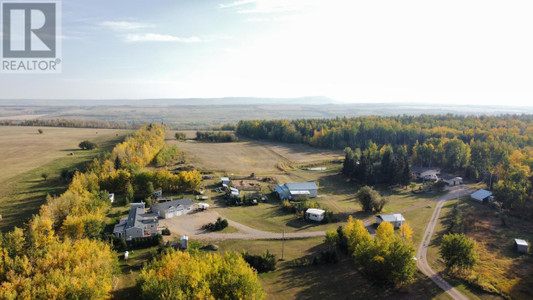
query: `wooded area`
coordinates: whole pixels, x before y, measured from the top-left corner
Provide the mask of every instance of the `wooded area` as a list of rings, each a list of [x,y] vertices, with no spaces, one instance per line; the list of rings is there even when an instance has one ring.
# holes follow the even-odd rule
[[[470,179],[486,181],[504,207],[513,209],[517,212],[533,214],[532,177],[531,170],[533,166],[533,115],[473,116],[448,115],[399,116],[393,117],[367,117],[324,119],[263,121],[239,121],[237,134],[250,138],[263,139],[292,143],[302,143],[323,148],[346,149],[346,160],[344,166],[344,174],[364,184],[372,185],[378,183],[407,184],[407,166],[437,167]]]

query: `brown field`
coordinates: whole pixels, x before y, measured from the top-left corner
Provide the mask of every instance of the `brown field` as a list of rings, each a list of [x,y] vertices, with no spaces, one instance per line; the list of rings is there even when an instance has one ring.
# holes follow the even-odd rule
[[[171,145],[176,145],[182,150],[188,152],[188,161],[200,170],[247,175],[251,173],[272,175],[276,173],[280,173],[280,165],[289,165],[295,163],[308,163],[318,161],[323,161],[337,159],[343,156],[342,151],[336,151],[312,148],[308,146],[302,145],[262,142],[244,140],[236,143],[212,143],[190,142],[178,141],[168,136],[167,143]],[[188,132],[188,137],[192,134]]]
[[[0,164],[2,167],[2,172],[0,172],[0,182],[21,174],[29,170],[51,162],[58,158],[66,156],[71,152],[79,150],[78,145],[82,140],[93,140],[97,138],[107,139],[119,134],[123,134],[125,130],[97,129],[68,128],[38,127],[8,126],[0,126]],[[40,128],[43,130],[43,135],[36,132]]]

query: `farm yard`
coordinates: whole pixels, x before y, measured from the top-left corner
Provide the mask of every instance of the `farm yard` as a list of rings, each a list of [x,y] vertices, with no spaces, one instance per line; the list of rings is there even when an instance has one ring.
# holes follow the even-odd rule
[[[2,171],[0,175],[0,213],[2,217],[0,228],[6,230],[16,226],[20,226],[28,220],[32,214],[37,213],[41,205],[45,203],[46,194],[56,195],[64,191],[67,183],[60,179],[61,170],[80,167],[97,156],[111,149],[116,143],[121,141],[131,131],[123,130],[95,129],[61,128],[43,127],[43,134],[38,134],[38,127],[6,126],[0,126],[0,161],[2,165]],[[90,140],[98,144],[99,148],[92,150],[83,151],[78,148],[78,144],[84,140]],[[42,174],[47,174],[47,180],[43,179]]]
[[[190,234],[192,239],[205,243],[214,242],[220,247],[220,251],[247,251],[259,254],[266,249],[281,257],[281,233],[285,232],[284,261],[280,262],[278,270],[261,275],[260,279],[271,299],[317,298],[310,286],[327,289],[323,293],[346,295],[348,283],[355,284],[379,297],[419,298],[424,299],[429,295],[438,299],[448,299],[447,295],[422,274],[418,274],[411,293],[403,294],[371,283],[355,270],[350,258],[345,258],[343,264],[293,268],[288,261],[295,259],[305,259],[319,254],[326,247],[323,237],[326,231],[345,225],[349,215],[365,220],[365,225],[375,228],[375,214],[363,212],[354,195],[360,187],[346,180],[340,173],[342,153],[335,151],[325,151],[301,145],[286,144],[247,140],[234,143],[210,143],[177,141],[167,135],[167,144],[176,145],[185,152],[186,164],[207,174],[203,182],[208,200],[201,200],[211,205],[209,211],[162,222],[172,231],[171,240],[182,234]],[[436,192],[413,194],[409,188],[381,186],[378,190],[389,200],[382,213],[402,212],[414,230],[413,239],[417,247],[436,204],[435,199],[444,194]],[[282,210],[280,201],[275,194],[270,194],[277,183],[315,181],[319,187],[318,197],[309,200],[334,213],[333,221],[325,224],[307,221],[296,215]],[[258,190],[267,195],[269,199],[256,205],[232,206],[227,205],[219,188],[221,175],[237,179],[232,181],[232,186],[240,189],[244,193],[248,190]],[[226,218],[232,227],[232,233],[204,233],[200,228],[203,223],[215,221],[216,217]],[[322,273],[331,273],[331,280],[324,277]],[[187,138],[193,138],[195,133],[187,132]],[[325,282],[317,287],[319,277]],[[262,181],[265,177],[274,181]],[[301,235],[310,237],[292,238]],[[257,177],[251,178],[252,172]]]

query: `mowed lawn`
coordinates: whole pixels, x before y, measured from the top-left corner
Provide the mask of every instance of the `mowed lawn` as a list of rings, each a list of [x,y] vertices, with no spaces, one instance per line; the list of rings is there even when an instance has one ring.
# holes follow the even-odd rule
[[[509,217],[508,226],[503,225],[495,210],[486,205],[480,204],[465,198],[460,200],[455,200],[445,203],[428,252],[428,260],[433,269],[439,272],[443,272],[445,268],[444,264],[439,254],[439,248],[442,237],[448,230],[454,205],[458,204],[459,209],[464,213],[463,219],[466,223],[466,235],[474,239],[477,243],[479,255],[479,262],[473,269],[482,279],[483,284],[500,291],[514,299],[533,299],[533,293],[531,289],[533,285],[533,260],[531,256],[518,254],[513,244],[514,238],[518,238],[533,241],[533,221]],[[490,294],[444,274],[446,279],[471,298],[490,299],[499,299],[496,295]]]
[[[17,226],[23,225],[32,215],[37,213],[41,205],[45,203],[46,195],[58,195],[66,189],[68,183],[59,177],[63,169],[81,168],[95,157],[113,148],[115,144],[123,140],[130,131],[119,130],[57,128],[43,128],[44,134],[38,135],[36,127],[0,127],[2,143],[0,143],[0,148],[7,149],[2,154],[1,158],[5,165],[6,175],[2,166],[2,178],[0,188],[0,213],[2,217],[0,224],[0,230],[5,231]],[[79,142],[87,139],[94,142],[100,147],[94,150],[86,151],[76,148]],[[41,176],[44,172],[49,176],[46,181]],[[3,142],[12,143],[10,147]],[[80,131],[79,138],[75,132]],[[31,161],[30,165],[25,161]],[[44,157],[41,162],[40,157]],[[11,133],[8,129],[12,129]]]

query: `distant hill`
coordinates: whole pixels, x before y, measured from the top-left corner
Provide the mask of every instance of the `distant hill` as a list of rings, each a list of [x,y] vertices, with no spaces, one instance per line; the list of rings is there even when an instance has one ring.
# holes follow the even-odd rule
[[[34,106],[172,106],[176,105],[180,106],[213,105],[270,105],[279,104],[302,105],[323,105],[340,103],[326,97],[314,96],[308,97],[286,98],[239,97],[211,98],[189,98],[167,99],[148,99],[134,100],[120,99],[98,100],[56,100],[52,99],[32,100],[27,99],[13,100],[4,99],[0,101],[0,106],[7,105]]]

